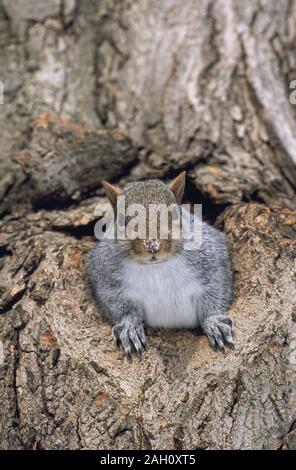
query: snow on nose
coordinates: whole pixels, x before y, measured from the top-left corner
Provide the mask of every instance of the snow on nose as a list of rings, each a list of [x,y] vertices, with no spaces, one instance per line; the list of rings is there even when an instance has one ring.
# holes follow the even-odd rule
[[[145,240],[144,239],[143,244],[144,246],[146,251],[153,254],[159,252],[161,247],[161,243],[159,240],[150,238]]]

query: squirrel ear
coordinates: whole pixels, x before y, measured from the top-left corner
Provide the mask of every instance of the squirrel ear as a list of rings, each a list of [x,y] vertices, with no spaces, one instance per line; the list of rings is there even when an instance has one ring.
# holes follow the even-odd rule
[[[102,184],[104,188],[105,192],[106,195],[110,202],[111,202],[112,206],[116,206],[117,201],[117,197],[122,194],[120,189],[117,187],[111,184],[106,181],[102,181]]]
[[[185,187],[186,175],[186,171],[182,171],[174,180],[169,183],[169,189],[172,191],[176,198],[179,203],[181,203]]]

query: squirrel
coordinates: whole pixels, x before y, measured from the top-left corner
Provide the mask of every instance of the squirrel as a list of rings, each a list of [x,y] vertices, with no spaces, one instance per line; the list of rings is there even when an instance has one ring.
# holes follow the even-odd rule
[[[201,219],[201,245],[195,250],[184,250],[184,239],[175,240],[169,237],[165,239],[117,239],[104,239],[98,242],[93,250],[87,254],[87,269],[98,308],[112,325],[112,333],[117,346],[121,345],[128,356],[135,352],[142,352],[146,346],[145,325],[156,328],[201,329],[214,349],[224,351],[224,346],[234,348],[232,320],[226,315],[232,300],[232,291],[233,275],[225,235]],[[102,182],[106,194],[114,209],[119,195],[125,196],[126,207],[133,203],[142,204],[146,208],[151,204],[176,204],[180,207],[185,187],[185,170],[168,185],[160,180],[153,179],[129,183],[121,189],[105,181]],[[190,214],[190,227],[195,215]]]

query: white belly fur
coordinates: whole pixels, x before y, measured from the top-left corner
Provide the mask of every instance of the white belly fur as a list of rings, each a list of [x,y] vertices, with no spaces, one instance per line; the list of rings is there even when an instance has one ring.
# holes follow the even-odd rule
[[[153,265],[142,265],[133,261],[127,263],[124,270],[123,281],[123,291],[128,298],[136,303],[141,309],[144,320],[147,325],[156,328],[160,327],[171,328],[194,328],[197,324],[197,314],[198,298],[201,294],[202,288],[198,280],[179,258],[171,257],[165,262]]]

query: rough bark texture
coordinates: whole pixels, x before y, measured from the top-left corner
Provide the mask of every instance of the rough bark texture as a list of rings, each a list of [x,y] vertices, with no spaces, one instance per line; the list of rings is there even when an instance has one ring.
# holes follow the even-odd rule
[[[0,105],[1,146],[0,151],[0,431],[0,449],[40,448],[45,449],[136,449],[191,449],[296,448],[296,361],[295,260],[296,110],[289,102],[289,82],[296,78],[296,5],[294,1],[149,0],[52,0],[0,1],[0,80],[4,82],[4,105]],[[118,182],[150,176],[171,177],[181,168],[188,169],[187,200],[204,203],[204,215],[227,233],[235,272],[235,298],[230,314],[236,325],[236,349],[224,355],[211,351],[205,338],[190,332],[149,331],[147,352],[129,362],[114,346],[109,326],[97,312],[88,289],[83,258],[93,244],[94,208],[102,194],[98,184],[103,177]]]
[[[136,153],[131,141],[121,130],[100,130],[89,129],[66,121],[57,116],[50,113],[43,113],[33,122],[22,139],[18,139],[13,149],[15,161],[20,166],[16,177],[8,190],[2,203],[2,211],[10,212],[12,209],[21,208],[26,204],[25,208],[42,208],[63,207],[80,201],[88,196],[97,189],[100,184],[100,179],[107,179],[117,177],[136,161]]]

